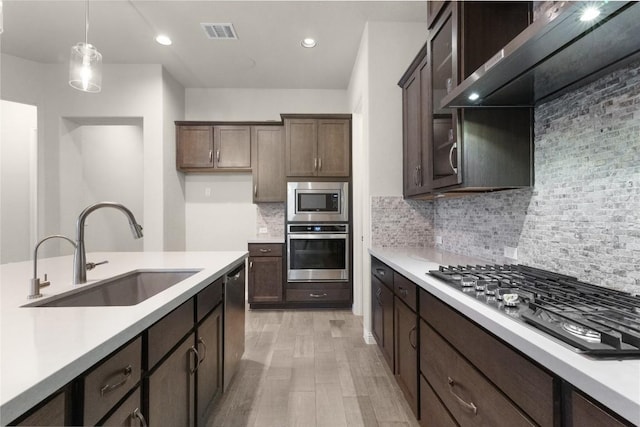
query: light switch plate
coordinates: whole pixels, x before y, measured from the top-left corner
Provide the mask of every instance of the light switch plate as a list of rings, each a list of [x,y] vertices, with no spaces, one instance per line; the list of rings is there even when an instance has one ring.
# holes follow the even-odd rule
[[[441,245],[443,242],[442,236],[435,236],[435,244],[437,244]]]
[[[259,234],[267,234],[268,232],[268,231],[267,227],[260,227],[258,231]]]

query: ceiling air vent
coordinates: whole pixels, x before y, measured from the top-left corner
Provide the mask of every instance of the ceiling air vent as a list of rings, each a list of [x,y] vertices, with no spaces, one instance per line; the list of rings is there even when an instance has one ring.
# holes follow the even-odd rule
[[[234,28],[231,23],[201,23],[201,25],[207,35],[208,39],[225,40],[237,40],[238,38]]]

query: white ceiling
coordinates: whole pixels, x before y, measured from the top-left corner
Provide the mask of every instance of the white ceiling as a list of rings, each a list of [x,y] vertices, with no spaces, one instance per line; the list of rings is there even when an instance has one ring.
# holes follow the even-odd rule
[[[134,64],[161,64],[186,87],[343,89],[347,87],[365,23],[369,21],[393,21],[426,22],[426,1],[268,1],[112,0],[108,1],[90,0],[89,41],[103,54],[103,63]],[[4,0],[4,32],[0,38],[1,52],[42,63],[67,63],[71,46],[84,39],[85,2],[76,0]],[[199,24],[204,23],[233,23],[240,40],[209,40]],[[173,46],[161,46],[153,40],[160,31],[173,39]],[[318,39],[318,47],[311,49],[303,49],[299,43],[305,36]]]

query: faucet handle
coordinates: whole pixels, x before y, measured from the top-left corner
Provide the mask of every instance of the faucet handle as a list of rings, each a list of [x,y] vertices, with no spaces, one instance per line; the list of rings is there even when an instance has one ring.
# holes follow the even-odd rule
[[[44,281],[41,281],[39,284],[40,288],[49,286],[50,284],[50,280],[49,282],[46,272],[44,275]]]
[[[99,262],[95,263],[93,262],[89,262],[86,264],[86,268],[87,270],[91,270],[100,265],[101,265],[105,264],[109,262],[108,260],[106,260]]]

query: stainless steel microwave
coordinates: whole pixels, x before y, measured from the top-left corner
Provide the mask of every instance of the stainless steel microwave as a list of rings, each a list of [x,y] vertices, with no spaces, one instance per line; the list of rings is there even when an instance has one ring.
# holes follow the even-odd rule
[[[348,222],[349,218],[348,209],[348,182],[288,182],[287,187],[287,222]]]

